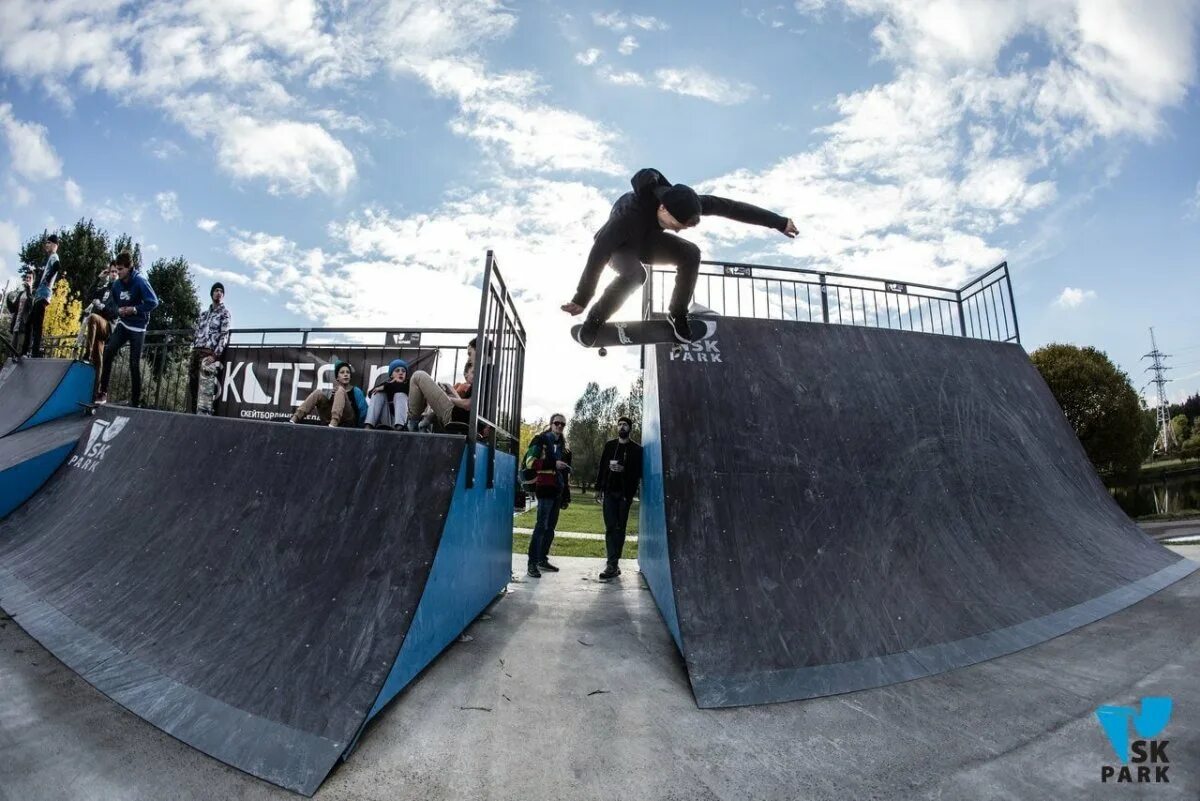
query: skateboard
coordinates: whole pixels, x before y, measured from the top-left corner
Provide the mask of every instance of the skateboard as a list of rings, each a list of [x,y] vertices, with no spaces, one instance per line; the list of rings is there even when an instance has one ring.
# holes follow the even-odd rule
[[[595,341],[590,347],[597,348],[600,356],[607,355],[607,347],[664,344],[670,344],[679,349],[682,345],[675,337],[673,328],[667,320],[663,319],[623,322],[611,322],[603,324],[600,328]],[[708,332],[708,325],[705,320],[689,315],[690,341],[695,342],[705,337]],[[578,342],[582,325],[576,325],[571,328],[572,337]]]
[[[213,406],[217,388],[217,376],[220,364],[216,359],[202,361],[199,372],[199,384],[197,402],[197,414],[211,416],[213,412]]]

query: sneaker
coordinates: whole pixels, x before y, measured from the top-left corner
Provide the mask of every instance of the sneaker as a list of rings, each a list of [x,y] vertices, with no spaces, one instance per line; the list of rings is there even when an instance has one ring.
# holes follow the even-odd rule
[[[540,578],[542,575],[537,565],[529,564],[527,571],[527,576],[534,578]]]
[[[539,569],[543,571],[554,572],[559,572],[559,568],[555,566],[547,560],[543,560],[536,565]]]
[[[617,577],[621,575],[621,571],[619,567],[614,565],[610,565],[605,568],[605,570],[599,574],[599,579],[606,581]]]
[[[603,321],[589,316],[585,320],[577,336],[577,341],[586,347],[592,347],[597,339]]]
[[[689,319],[686,314],[682,315],[677,315],[672,313],[668,315],[668,321],[673,329],[674,336],[679,342],[689,344],[694,341],[691,336],[691,327]]]
[[[95,401],[94,401],[96,405],[102,405],[107,404],[108,400],[108,396],[106,392],[101,392],[97,394]]]

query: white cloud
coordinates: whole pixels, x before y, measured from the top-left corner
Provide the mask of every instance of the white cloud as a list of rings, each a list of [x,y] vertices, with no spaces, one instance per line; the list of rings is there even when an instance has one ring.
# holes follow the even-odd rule
[[[1054,305],[1063,308],[1076,308],[1088,301],[1095,299],[1096,295],[1095,291],[1069,287],[1065,287],[1054,302]]]
[[[46,126],[17,119],[13,114],[12,104],[4,103],[0,105],[0,126],[7,141],[11,162],[11,168],[17,174],[31,181],[53,180],[62,174],[62,162],[49,141]]]
[[[165,221],[173,221],[179,219],[181,215],[178,203],[178,195],[173,191],[166,191],[155,194],[155,201],[161,218]]]
[[[211,233],[217,229],[219,225],[219,221],[207,218],[201,218],[196,221],[196,227],[207,233]]]
[[[78,184],[73,180],[69,178],[64,181],[64,190],[65,198],[70,207],[74,209],[79,209],[83,203],[83,198],[82,191]]]
[[[9,192],[8,197],[13,207],[23,207],[29,204],[33,198],[32,192],[26,187],[10,175],[7,180],[7,184]]]
[[[19,230],[15,224],[6,220],[0,220],[0,287],[4,281],[15,277],[19,251],[21,246]]]
[[[357,173],[354,158],[345,146],[317,124],[286,121],[260,121],[245,116],[228,121],[216,135],[218,146],[218,163],[222,169],[239,179],[264,179],[273,193],[286,192],[303,196],[315,191],[337,195],[345,192]]]
[[[646,15],[626,15],[618,11],[609,12],[593,12],[591,16],[593,22],[596,26],[605,28],[618,33],[626,30],[632,26],[647,31],[659,31],[669,29],[669,24],[655,17]]]
[[[1200,219],[1200,181],[1198,181],[1193,195],[1185,203],[1185,218],[1192,220]]]
[[[660,69],[655,72],[655,78],[661,90],[706,100],[723,105],[734,105],[742,103],[754,96],[756,90],[752,85],[720,78],[709,73],[701,68],[670,68]]]
[[[595,64],[602,54],[602,50],[595,48],[591,48],[587,50],[576,54],[575,57],[576,62],[585,66],[590,66]]]
[[[156,138],[151,138],[144,143],[144,147],[154,158],[165,161],[182,155],[184,151],[181,146],[171,140],[164,140]]]
[[[599,68],[596,74],[603,80],[614,85],[627,86],[644,86],[646,82],[644,78],[638,73],[633,71],[627,71],[615,70],[606,65]]]
[[[638,48],[639,44],[635,36],[628,35],[621,39],[618,45],[618,52],[623,55],[629,56]]]

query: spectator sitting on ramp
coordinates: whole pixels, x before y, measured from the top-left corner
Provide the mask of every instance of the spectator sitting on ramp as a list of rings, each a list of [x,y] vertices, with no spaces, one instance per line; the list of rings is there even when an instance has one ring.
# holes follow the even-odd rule
[[[365,424],[365,428],[402,429],[406,426],[408,417],[409,389],[408,373],[409,365],[405,360],[397,358],[389,363],[387,373],[378,377],[374,385],[368,392],[368,410]]]
[[[606,443],[600,460],[596,481],[597,495],[602,497],[607,563],[605,570],[598,576],[602,580],[608,580],[621,575],[619,563],[626,537],[626,528],[631,507],[642,473],[642,450],[639,444],[631,440],[632,422],[629,417],[621,416],[618,420],[618,437]]]
[[[135,407],[140,405],[141,380],[140,371],[142,350],[149,322],[150,312],[159,305],[159,300],[147,279],[139,272],[134,271],[131,253],[124,251],[115,258],[118,278],[113,284],[108,303],[108,309],[116,321],[105,347],[99,390],[96,400],[98,404],[106,403],[112,365],[119,351],[125,344],[129,344],[129,368],[131,385],[130,406]]]
[[[430,421],[432,430],[442,434],[451,423],[468,424],[471,410],[471,393],[474,381],[474,364],[468,363],[464,373],[465,384],[459,384],[466,392],[461,392],[450,386],[439,384],[427,372],[418,370],[414,373],[410,384],[408,418],[408,431],[417,431],[427,406],[432,414]]]
[[[348,363],[335,357],[334,364],[334,380],[333,387],[328,389],[317,389],[310,393],[293,414],[289,421],[294,424],[300,423],[304,418],[315,410],[323,423],[331,427],[359,427],[366,418],[368,408],[364,394],[358,386],[351,386],[353,371]]]

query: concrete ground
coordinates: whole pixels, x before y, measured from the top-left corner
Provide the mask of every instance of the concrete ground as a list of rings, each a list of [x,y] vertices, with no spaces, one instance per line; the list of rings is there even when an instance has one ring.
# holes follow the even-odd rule
[[[471,639],[454,645],[366,731],[358,749],[318,790],[318,799],[688,799],[1057,799],[1198,799],[1200,787],[1200,575],[1195,575],[1114,616],[1025,651],[946,674],[876,690],[789,704],[708,711],[695,707],[678,653],[634,564],[617,583],[595,581],[602,560],[562,558],[562,572],[537,580],[520,578],[469,631]],[[11,622],[0,618],[0,800],[7,801],[54,799],[283,799],[296,797],[199,754],[119,708],[67,670]],[[1101,767],[1116,761],[1093,713],[1100,703],[1135,705],[1145,695],[1172,695],[1175,709],[1167,730],[1170,785],[1100,784]],[[1177,549],[1200,559],[1200,547]]]
[[[1179,520],[1144,522],[1138,524],[1148,535],[1160,541],[1176,537],[1192,535],[1200,535],[1200,518],[1192,518]]]

